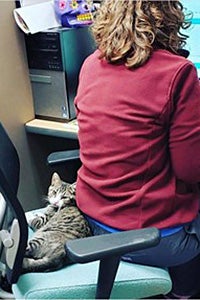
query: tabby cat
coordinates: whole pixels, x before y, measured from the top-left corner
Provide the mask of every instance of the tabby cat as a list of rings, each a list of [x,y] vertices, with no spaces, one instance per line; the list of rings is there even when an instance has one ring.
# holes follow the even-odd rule
[[[76,205],[75,199],[76,183],[70,184],[62,181],[57,173],[54,173],[51,180],[51,185],[49,186],[47,199],[49,203],[42,214],[34,215],[27,214],[27,221],[30,227],[35,231],[31,239],[28,244],[23,262],[22,271],[23,273],[32,272],[41,272],[57,270],[70,263],[70,261],[66,254],[64,247],[67,240],[90,236],[91,232],[86,220]]]

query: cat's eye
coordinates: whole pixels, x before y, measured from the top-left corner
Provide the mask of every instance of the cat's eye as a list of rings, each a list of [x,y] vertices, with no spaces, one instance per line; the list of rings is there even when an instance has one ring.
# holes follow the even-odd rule
[[[53,195],[56,195],[56,191],[54,189],[52,192]]]

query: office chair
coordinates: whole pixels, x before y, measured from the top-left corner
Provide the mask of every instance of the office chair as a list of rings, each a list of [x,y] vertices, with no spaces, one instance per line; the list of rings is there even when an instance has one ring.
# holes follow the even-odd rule
[[[95,299],[109,299],[107,298],[120,299],[147,298],[162,294],[168,293],[171,289],[172,284],[167,270],[163,269],[124,262],[119,260],[122,254],[129,252],[154,246],[159,243],[159,231],[155,228],[151,228],[115,233],[75,240],[66,243],[66,255],[69,255],[73,263],[68,266],[57,271],[44,273],[33,273],[21,274],[21,268],[27,242],[28,236],[31,230],[28,227],[23,209],[17,197],[17,190],[19,182],[19,171],[20,167],[18,155],[14,146],[0,122],[0,227],[0,262],[5,266],[4,271],[8,281],[12,286],[12,289],[15,299]]]

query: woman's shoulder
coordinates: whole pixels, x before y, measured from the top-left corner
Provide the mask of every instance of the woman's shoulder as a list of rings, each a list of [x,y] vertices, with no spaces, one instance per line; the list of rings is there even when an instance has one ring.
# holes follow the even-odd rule
[[[95,48],[94,52],[93,52],[85,59],[84,63],[90,63],[94,61],[99,60],[100,56],[100,52],[97,48],[97,51]]]
[[[180,55],[183,53],[181,52],[180,52],[181,54],[176,54],[171,52],[167,50],[161,49],[159,49],[154,51],[152,57],[153,55],[154,59],[159,60],[161,62],[169,64],[176,66],[181,65],[185,65],[190,64],[188,65],[193,65],[193,63],[183,55]]]
[[[149,67],[154,66],[154,72],[164,72],[165,74],[172,75],[177,74],[181,72],[191,72],[195,74],[196,74],[196,69],[193,63],[187,58],[179,54],[175,54],[169,51],[160,49],[154,51],[150,60],[149,61]]]
[[[94,52],[90,54],[90,55],[86,57],[82,65],[82,69],[81,67],[82,70],[87,70],[89,68],[93,69],[96,65],[98,60],[99,60],[100,52],[98,50],[94,50]]]

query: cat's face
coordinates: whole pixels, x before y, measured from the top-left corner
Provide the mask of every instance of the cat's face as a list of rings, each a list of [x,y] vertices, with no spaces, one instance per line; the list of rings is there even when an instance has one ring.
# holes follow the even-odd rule
[[[48,193],[48,200],[50,204],[56,206],[60,208],[64,207],[68,205],[75,205],[75,194],[76,184],[70,184],[63,182],[57,173],[53,173],[51,181],[51,185],[49,186]]]

